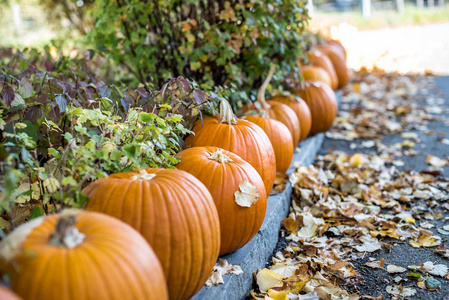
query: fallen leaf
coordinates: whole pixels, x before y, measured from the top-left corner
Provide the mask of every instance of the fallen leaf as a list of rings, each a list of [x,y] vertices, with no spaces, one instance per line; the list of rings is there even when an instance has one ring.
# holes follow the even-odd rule
[[[231,274],[239,275],[243,273],[243,272],[240,266],[236,265],[229,264],[226,260],[220,259],[219,258],[219,262],[215,264],[215,265],[210,276],[206,282],[206,286],[210,287],[216,285],[223,284],[224,282],[222,275]]]
[[[240,206],[245,207],[249,207],[256,203],[257,201],[261,196],[258,191],[256,187],[249,182],[249,181],[245,179],[245,180],[239,183],[239,187],[240,191],[236,191],[234,194],[235,198],[235,202]]]

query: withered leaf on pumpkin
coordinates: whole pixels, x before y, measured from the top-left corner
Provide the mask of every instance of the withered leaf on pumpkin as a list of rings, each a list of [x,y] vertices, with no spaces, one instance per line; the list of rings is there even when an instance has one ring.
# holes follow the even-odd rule
[[[249,207],[256,203],[257,201],[261,196],[258,191],[256,187],[247,180],[245,180],[239,183],[239,187],[240,191],[236,191],[234,194],[235,198],[235,202],[239,205],[243,207]]]

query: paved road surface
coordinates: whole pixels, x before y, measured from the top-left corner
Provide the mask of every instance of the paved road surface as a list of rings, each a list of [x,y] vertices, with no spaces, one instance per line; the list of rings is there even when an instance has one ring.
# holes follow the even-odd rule
[[[423,72],[426,70],[431,70],[439,74],[449,74],[449,23],[403,27],[364,31],[359,31],[349,26],[343,26],[342,41],[348,50],[348,63],[350,67],[357,69],[363,64],[371,68],[373,64],[383,69],[390,71],[397,70],[404,73],[411,72]]]

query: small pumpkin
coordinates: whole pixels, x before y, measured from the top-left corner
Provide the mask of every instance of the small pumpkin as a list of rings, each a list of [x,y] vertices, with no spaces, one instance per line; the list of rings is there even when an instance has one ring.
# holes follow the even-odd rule
[[[329,57],[327,55],[320,51],[315,49],[316,50],[309,51],[307,54],[309,62],[309,64],[315,66],[320,67],[326,71],[329,75],[331,80],[331,85],[330,85],[333,90],[337,90],[338,89],[338,85],[339,83],[337,74],[333,64]]]
[[[268,118],[268,116],[262,112],[262,115],[250,115],[245,117],[245,119],[256,124],[257,125],[262,128],[269,138],[272,144],[275,153],[276,163],[276,171],[279,173],[285,174],[289,168],[293,157],[295,147],[292,147],[293,143],[292,135],[286,126],[282,123],[276,120]]]
[[[332,81],[327,71],[320,67],[311,65],[304,65],[302,66],[303,72],[303,76],[305,80],[321,81],[329,85],[330,86],[332,85]]]
[[[275,71],[275,67],[274,64],[271,68],[267,77],[258,91],[257,100],[260,104],[262,108],[260,109],[267,112],[268,117],[281,122],[288,128],[291,133],[293,140],[294,147],[296,148],[300,140],[301,136],[301,129],[300,124],[298,118],[295,113],[291,108],[286,105],[279,102],[273,101],[265,101],[265,92],[268,85]]]
[[[1,285],[0,286],[0,299],[5,300],[21,300],[21,298],[5,287]]]
[[[312,118],[311,134],[314,135],[321,132],[325,132],[331,128],[336,117],[337,113],[337,105],[336,96],[333,90],[325,83],[317,81],[305,81],[304,86],[300,86],[296,89],[296,93],[306,102],[310,109]]]
[[[197,178],[207,187],[213,198],[218,212],[220,223],[221,239],[220,256],[234,251],[242,247],[253,238],[260,228],[263,222],[265,216],[267,201],[267,197],[265,187],[262,179],[256,170],[248,163],[235,154],[226,150],[215,147],[191,147],[180,152],[176,156],[181,158],[181,162],[176,165],[176,168],[188,172]]]
[[[282,103],[288,106],[295,112],[298,119],[300,123],[301,133],[300,138],[300,142],[306,139],[310,132],[312,121],[310,109],[303,99],[297,96],[289,95],[276,95],[269,100],[277,102]]]
[[[139,231],[153,248],[162,265],[168,285],[170,299],[189,299],[202,288],[210,274],[217,259],[220,246],[220,234],[218,214],[211,195],[207,189],[200,181],[190,174],[181,170],[148,168],[138,171],[117,173],[105,178],[100,179],[90,184],[83,191],[88,197],[86,210],[102,212],[120,219]]]
[[[263,179],[267,194],[271,192],[276,175],[276,167],[274,149],[268,137],[262,129],[253,123],[245,120],[234,118],[233,112],[229,104],[226,100],[222,100],[220,104],[220,111],[219,118],[213,117],[208,117],[196,122],[192,130],[194,133],[189,136],[185,142],[185,148],[203,146],[215,146],[233,152],[252,165]]]
[[[114,218],[98,213],[75,210],[65,210],[60,214],[37,218],[18,227],[0,243],[0,259],[10,276],[11,286],[16,293],[25,299],[68,300],[89,299],[94,300],[125,299],[168,299],[168,292],[162,267],[154,252],[142,236],[128,225]]]
[[[336,72],[338,79],[338,88],[342,88],[348,84],[349,80],[349,73],[346,65],[346,61],[340,50],[335,46],[329,44],[317,45],[317,48],[321,51],[328,56],[332,63]]]

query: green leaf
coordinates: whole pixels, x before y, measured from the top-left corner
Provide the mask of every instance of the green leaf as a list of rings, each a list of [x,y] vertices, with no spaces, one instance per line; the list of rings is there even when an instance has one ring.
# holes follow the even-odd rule
[[[15,93],[15,95],[14,99],[11,103],[12,108],[13,107],[16,107],[25,105],[25,102],[23,98],[17,93]]]
[[[26,99],[32,96],[33,94],[33,88],[31,82],[26,78],[22,79],[22,80],[18,90],[19,94],[21,95],[23,99]]]
[[[37,206],[36,205],[33,209],[29,218],[30,220],[36,218],[40,217],[44,215],[45,215],[45,214],[41,207]]]

